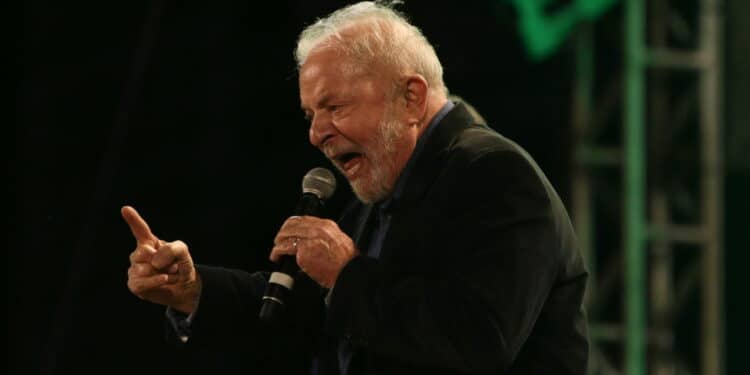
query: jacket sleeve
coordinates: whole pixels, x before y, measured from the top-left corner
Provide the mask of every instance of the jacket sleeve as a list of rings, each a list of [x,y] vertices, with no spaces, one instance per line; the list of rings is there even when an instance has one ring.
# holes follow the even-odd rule
[[[279,321],[273,323],[261,322],[258,318],[262,296],[265,290],[268,272],[249,273],[241,270],[210,266],[198,265],[197,269],[203,284],[198,308],[190,326],[190,338],[183,345],[176,342],[183,361],[189,363],[190,370],[202,370],[235,372],[241,369],[255,369],[263,373],[282,371],[290,373],[303,373],[308,370],[315,346],[322,318],[322,301],[320,289],[315,283],[304,275],[299,275],[285,313]]]

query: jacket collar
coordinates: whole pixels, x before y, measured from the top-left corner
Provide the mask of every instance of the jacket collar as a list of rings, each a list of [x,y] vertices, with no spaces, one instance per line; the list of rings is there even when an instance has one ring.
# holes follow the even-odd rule
[[[476,125],[471,115],[463,103],[457,102],[455,106],[451,109],[439,123],[434,124],[435,128],[426,141],[422,150],[415,161],[413,169],[405,182],[404,190],[400,197],[392,201],[388,208],[390,213],[410,206],[422,199],[424,195],[441,171],[446,154],[455,142],[458,136],[464,129]]]

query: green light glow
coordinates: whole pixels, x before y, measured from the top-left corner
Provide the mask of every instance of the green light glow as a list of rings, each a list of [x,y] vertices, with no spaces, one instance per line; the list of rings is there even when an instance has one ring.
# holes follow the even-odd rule
[[[529,56],[532,60],[537,61],[543,60],[553,54],[575,26],[579,22],[596,20],[618,0],[575,0],[569,5],[551,14],[547,14],[545,8],[552,0],[508,0],[518,11],[520,33]]]

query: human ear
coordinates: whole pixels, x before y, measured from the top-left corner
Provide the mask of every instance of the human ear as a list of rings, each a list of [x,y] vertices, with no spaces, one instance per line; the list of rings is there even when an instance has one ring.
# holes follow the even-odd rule
[[[408,124],[418,124],[423,120],[426,114],[427,106],[428,82],[420,75],[411,75],[406,78],[404,97],[406,105],[406,120]]]

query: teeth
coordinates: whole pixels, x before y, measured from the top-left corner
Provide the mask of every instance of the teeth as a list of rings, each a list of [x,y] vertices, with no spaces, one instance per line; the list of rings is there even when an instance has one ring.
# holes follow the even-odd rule
[[[341,156],[339,160],[341,166],[343,170],[345,170],[347,174],[352,175],[359,169],[361,160],[356,159],[362,156],[357,153],[348,153]]]

